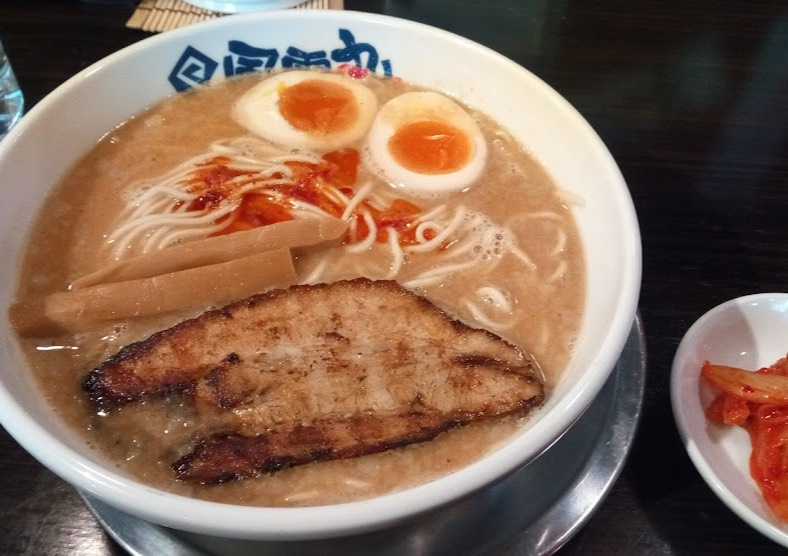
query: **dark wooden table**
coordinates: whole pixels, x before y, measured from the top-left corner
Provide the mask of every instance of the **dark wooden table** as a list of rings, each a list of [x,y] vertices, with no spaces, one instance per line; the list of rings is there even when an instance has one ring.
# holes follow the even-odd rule
[[[669,394],[670,363],[681,336],[699,315],[722,301],[748,293],[788,290],[788,5],[782,0],[683,0],[548,0],[392,0],[373,2],[346,0],[346,8],[382,12],[443,27],[493,48],[538,74],[571,102],[592,124],[617,160],[631,189],[643,233],[644,271],[640,311],[646,330],[649,362],[644,408],[637,438],[623,473],[590,522],[561,550],[561,554],[736,555],[777,554],[785,551],[741,522],[705,485],[684,451],[672,417]],[[145,32],[124,28],[134,6],[133,0],[0,0],[0,33],[30,107],[74,73],[118,49],[148,36]],[[0,429],[0,554],[49,555],[120,555],[124,551],[102,532],[73,489],[42,467]]]

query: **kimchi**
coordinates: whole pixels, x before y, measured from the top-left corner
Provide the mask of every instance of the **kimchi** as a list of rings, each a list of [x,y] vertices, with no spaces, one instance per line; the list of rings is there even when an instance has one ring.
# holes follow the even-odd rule
[[[701,377],[718,391],[717,395],[706,411],[707,418],[720,424],[740,426],[748,431],[752,445],[750,460],[750,471],[769,507],[783,521],[788,522],[788,357],[783,357],[772,365],[755,371],[704,362],[701,369]]]

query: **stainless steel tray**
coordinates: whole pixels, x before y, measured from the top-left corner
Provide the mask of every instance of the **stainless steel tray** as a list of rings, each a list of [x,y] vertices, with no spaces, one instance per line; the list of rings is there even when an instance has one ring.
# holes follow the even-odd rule
[[[553,554],[589,520],[617,478],[629,453],[641,411],[646,369],[645,341],[641,321],[637,318],[621,356],[610,378],[597,398],[568,432],[540,457],[502,482],[442,510],[392,529],[348,538],[303,542],[261,542],[224,539],[173,531],[118,511],[82,493],[86,505],[106,531],[132,556],[242,556],[248,554],[266,556],[387,555],[509,556]]]

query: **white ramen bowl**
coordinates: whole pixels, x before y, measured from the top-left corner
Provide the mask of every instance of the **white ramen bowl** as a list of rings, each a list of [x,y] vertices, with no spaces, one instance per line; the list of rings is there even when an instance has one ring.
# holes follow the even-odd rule
[[[330,64],[353,63],[451,94],[502,123],[542,163],[558,186],[582,201],[575,211],[587,266],[587,292],[582,327],[567,369],[530,426],[482,460],[440,479],[404,491],[357,502],[306,508],[257,508],[207,502],[170,494],[144,485],[110,467],[61,421],[36,387],[17,346],[6,318],[1,319],[0,372],[0,421],[13,437],[45,466],[86,493],[122,511],[179,530],[242,539],[289,540],[327,538],[381,529],[451,502],[495,482],[533,460],[569,428],[599,392],[617,361],[634,320],[640,287],[641,256],[639,230],[629,191],[611,155],[585,120],[555,91],[519,65],[476,43],[432,27],[390,17],[350,12],[317,10],[251,14],[224,18],[148,38],[108,57],[74,76],[34,107],[0,145],[0,250],[5,261],[0,276],[0,294],[5,308],[13,301],[18,265],[30,223],[48,191],[83,153],[110,129],[154,102],[203,80],[217,79],[255,65],[293,66],[306,61]],[[252,58],[243,52],[242,44],[269,50],[269,57]]]

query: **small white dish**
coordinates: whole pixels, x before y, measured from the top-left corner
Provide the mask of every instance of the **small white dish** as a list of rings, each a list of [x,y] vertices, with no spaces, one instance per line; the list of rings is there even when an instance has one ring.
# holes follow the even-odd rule
[[[751,444],[748,433],[742,427],[718,425],[707,420],[705,411],[715,395],[708,385],[700,383],[700,369],[704,359],[714,363],[754,370],[772,364],[788,352],[788,293],[764,293],[745,296],[728,301],[707,312],[691,326],[680,343],[672,365],[671,394],[674,417],[690,458],[706,482],[720,499],[743,520],[771,540],[788,547],[788,524],[781,522],[769,509],[749,471]]]
[[[307,0],[183,0],[187,3],[197,7],[223,13],[244,13],[256,11],[290,8],[305,2]]]

